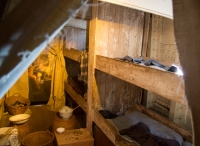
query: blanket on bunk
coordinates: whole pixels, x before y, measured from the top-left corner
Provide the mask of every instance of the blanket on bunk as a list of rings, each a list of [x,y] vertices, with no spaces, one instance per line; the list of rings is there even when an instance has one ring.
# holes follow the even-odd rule
[[[138,122],[138,123],[126,129],[123,129],[118,132],[122,135],[127,135],[131,138],[136,141],[141,145],[139,146],[180,146],[180,143],[179,145],[178,141],[171,139],[167,139],[156,136],[152,134],[151,133],[148,127],[144,123],[140,122]]]
[[[141,57],[133,59],[133,58],[129,56],[125,56],[124,58],[115,58],[118,59],[125,61],[132,62],[136,64],[144,64],[146,66],[155,66],[159,68],[166,70],[164,71],[177,72],[177,67],[173,65],[169,67],[165,65],[164,65],[157,61],[152,59],[148,60],[145,60]]]

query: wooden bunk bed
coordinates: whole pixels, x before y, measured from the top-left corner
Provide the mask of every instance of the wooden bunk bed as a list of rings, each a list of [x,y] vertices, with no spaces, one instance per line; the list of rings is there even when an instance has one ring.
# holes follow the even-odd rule
[[[179,103],[183,103],[184,99],[184,86],[181,77],[173,73],[131,63],[129,63],[114,59],[114,58],[119,57],[124,57],[125,55],[129,55],[133,57],[138,57],[138,55],[146,56],[147,53],[146,50],[148,38],[148,29],[150,21],[147,17],[150,17],[149,13],[137,12],[134,10],[128,8],[124,8],[120,6],[116,6],[105,3],[105,6],[92,7],[92,19],[90,23],[90,32],[89,67],[88,90],[87,125],[88,129],[92,132],[91,126],[93,122],[97,125],[112,142],[116,145],[121,145],[125,146],[134,145],[121,138],[116,128],[103,117],[97,110],[106,109],[106,107],[102,107],[101,102],[100,96],[98,92],[103,92],[98,90],[97,79],[95,76],[96,70],[99,70],[103,72],[135,85],[142,88],[153,92]],[[143,106],[139,103],[140,104],[134,104],[134,108],[138,111],[142,112],[154,119],[159,121],[172,129],[182,135],[185,140],[192,142],[192,132],[186,130],[180,126],[154,112],[147,108]],[[134,28],[133,36],[129,35],[128,39],[125,39],[126,35],[123,36],[123,31],[127,31],[133,30]],[[138,16],[134,22],[132,19],[131,14]],[[122,42],[119,37],[116,40],[116,35],[121,35]],[[130,42],[130,46],[126,46],[126,41]],[[114,12],[110,9],[108,9],[112,7],[116,11]],[[100,3],[96,0],[93,2],[97,4]],[[132,41],[136,41],[136,45],[131,42]],[[119,16],[123,18],[122,20],[119,20]],[[116,41],[118,44],[118,48],[116,48]],[[119,48],[123,50],[122,52],[119,52]],[[121,11],[124,14],[120,14]],[[104,40],[107,43],[103,43]],[[134,48],[139,51],[135,51]],[[125,51],[128,54],[124,54]],[[120,97],[121,100],[124,97]],[[129,18],[126,14],[130,16]],[[104,27],[106,29],[101,29]]]
[[[64,86],[65,90],[72,98],[84,111],[85,112],[87,113],[87,103],[85,98],[79,93],[74,89],[73,88],[67,81],[65,83],[64,81]],[[80,61],[81,51],[78,50],[73,48],[69,49],[65,48],[63,51],[63,55],[68,58],[72,60],[80,63]]]

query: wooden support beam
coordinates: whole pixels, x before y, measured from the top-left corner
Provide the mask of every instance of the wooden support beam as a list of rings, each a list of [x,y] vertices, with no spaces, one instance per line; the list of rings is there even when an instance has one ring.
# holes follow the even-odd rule
[[[116,139],[117,130],[111,125],[112,124],[108,122],[98,111],[94,110],[93,111],[93,118],[95,123],[104,133],[115,145]]]
[[[36,58],[46,46],[58,33],[67,23],[72,16],[76,14],[83,4],[87,2],[87,0],[78,0],[74,1],[58,0],[54,1],[44,0],[28,0],[20,3],[4,20],[0,22],[0,39],[1,37],[0,46],[0,55],[1,53],[0,62],[0,99],[7,91],[17,80],[29,66]]]
[[[65,90],[72,98],[73,99],[74,99],[77,104],[87,113],[87,103],[85,99],[79,94],[66,82],[64,82],[64,86]]]
[[[89,39],[90,39],[89,44],[89,50],[88,67],[88,91],[87,98],[88,106],[87,119],[87,123],[86,125],[88,130],[92,133],[92,124],[93,120],[92,113],[92,108],[93,100],[92,100],[94,88],[93,86],[95,78],[94,75],[95,65],[96,61],[95,54],[96,39],[96,35],[97,29],[96,31],[97,24],[98,6],[93,6],[92,9],[92,18],[90,22]],[[93,4],[96,5],[98,4],[98,0],[93,0]]]
[[[69,58],[80,63],[80,59],[81,51],[77,50],[73,48],[70,49],[66,48],[64,49],[63,50],[63,54],[64,56]]]
[[[126,62],[119,60],[109,58],[97,55],[96,58],[97,62],[96,63],[96,69],[97,69],[121,79],[133,84],[162,96],[171,100],[175,101],[179,103],[183,103],[184,99],[183,100],[184,94],[184,86],[182,82],[182,78],[176,74],[169,72],[160,70],[145,66],[139,65],[132,63]]]
[[[192,133],[189,131],[178,125],[166,118],[151,110],[147,108],[142,105],[135,104],[135,109],[141,112],[142,112],[152,118],[169,127],[178,133],[183,136],[184,139],[190,142],[192,142]]]

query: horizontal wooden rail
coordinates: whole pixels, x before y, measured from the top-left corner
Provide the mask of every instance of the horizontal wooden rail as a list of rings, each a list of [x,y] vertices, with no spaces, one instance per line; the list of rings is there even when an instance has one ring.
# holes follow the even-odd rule
[[[184,85],[181,77],[174,73],[160,70],[145,66],[134,64],[135,63],[126,62],[119,60],[109,58],[97,55],[96,58],[96,69],[97,69],[121,79],[133,84],[164,97],[179,103],[183,103],[184,99]]]
[[[66,48],[63,50],[63,54],[64,56],[69,58],[75,61],[80,62],[80,59],[81,51],[71,48],[71,49]]]
[[[79,94],[66,82],[64,82],[65,91],[73,98],[71,99],[74,99],[77,104],[87,113],[87,103],[85,99]]]

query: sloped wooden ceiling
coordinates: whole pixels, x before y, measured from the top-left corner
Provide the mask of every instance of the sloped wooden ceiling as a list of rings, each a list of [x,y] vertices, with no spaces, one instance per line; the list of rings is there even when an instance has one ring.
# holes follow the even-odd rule
[[[67,23],[70,18],[75,15],[78,11],[88,0],[78,0],[74,1],[58,0],[51,1],[47,0],[25,0],[18,5],[0,24],[0,78],[0,98],[4,95],[6,91],[10,88],[21,75],[36,58],[44,48],[55,36]]]

